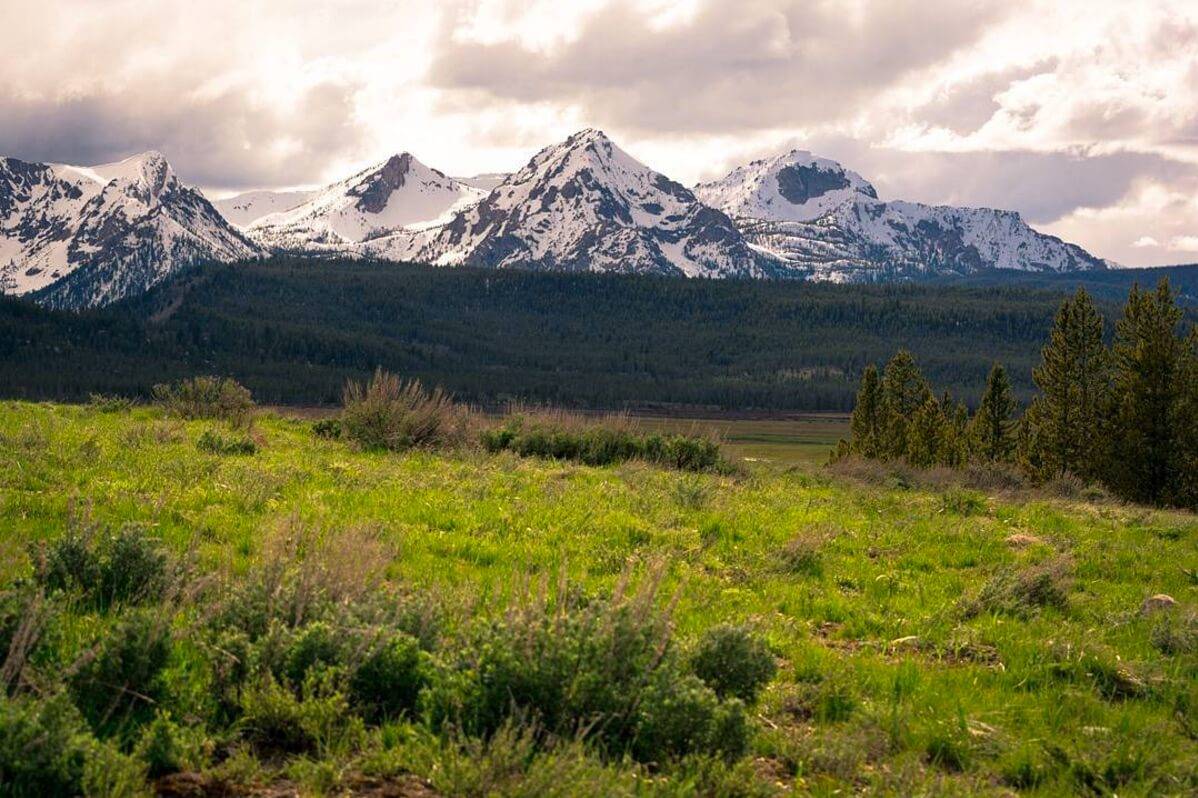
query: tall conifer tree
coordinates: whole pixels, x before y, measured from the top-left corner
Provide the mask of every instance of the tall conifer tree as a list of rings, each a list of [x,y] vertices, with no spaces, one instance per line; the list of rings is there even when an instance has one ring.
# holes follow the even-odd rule
[[[1178,453],[1177,482],[1172,500],[1182,506],[1198,510],[1198,325],[1192,325],[1183,345],[1179,378],[1180,394],[1172,422],[1172,427],[1177,437]]]
[[[916,413],[930,399],[934,399],[930,387],[918,368],[911,354],[905,350],[899,350],[888,363],[884,371],[881,387],[881,436],[880,457],[896,459],[908,456],[908,428]]]
[[[974,452],[983,459],[991,462],[1009,460],[1014,450],[1015,439],[1013,415],[1015,408],[1015,401],[1011,394],[1010,384],[1002,364],[995,364],[990,371],[985,389],[977,412],[970,426],[970,437]]]
[[[1123,316],[1117,324],[1114,348],[1114,424],[1109,475],[1110,484],[1119,494],[1136,501],[1155,503],[1165,502],[1177,488],[1179,460],[1179,437],[1174,427],[1182,393],[1183,342],[1177,334],[1182,315],[1167,280],[1162,280],[1155,291],[1147,291],[1133,285]]]
[[[1110,357],[1103,343],[1103,321],[1087,292],[1080,287],[1073,297],[1064,301],[1055,318],[1048,344],[1043,348],[1041,365],[1033,370],[1033,378],[1041,393],[1027,410],[1023,420],[1021,459],[1026,467],[1044,477],[1052,477],[1068,472],[1087,478],[1099,477],[1103,463],[1103,426],[1110,399]]]
[[[864,371],[851,418],[852,451],[866,458],[877,458],[881,455],[882,436],[881,385],[877,368],[871,363]]]

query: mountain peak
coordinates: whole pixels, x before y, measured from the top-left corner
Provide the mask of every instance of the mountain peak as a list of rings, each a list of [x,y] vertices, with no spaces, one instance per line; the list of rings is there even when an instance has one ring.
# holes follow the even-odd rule
[[[591,127],[587,127],[575,132],[566,139],[566,144],[583,144],[599,142],[611,142],[610,138],[601,130]]]

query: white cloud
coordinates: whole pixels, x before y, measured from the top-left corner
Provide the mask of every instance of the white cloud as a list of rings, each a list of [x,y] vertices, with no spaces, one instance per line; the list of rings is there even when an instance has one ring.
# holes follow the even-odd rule
[[[164,150],[184,178],[211,187],[293,185],[335,179],[359,165],[405,149],[442,170],[459,174],[517,168],[537,149],[585,125],[603,126],[630,152],[683,182],[713,177],[740,159],[801,145],[845,160],[891,197],[1008,207],[1103,256],[1143,265],[1191,255],[1198,157],[1198,6],[1190,0],[1029,0],[1015,4],[998,0],[577,0],[450,0],[436,4],[413,0],[208,0],[45,0],[0,3],[6,50],[0,57],[0,153],[40,160],[99,161],[153,147]]]

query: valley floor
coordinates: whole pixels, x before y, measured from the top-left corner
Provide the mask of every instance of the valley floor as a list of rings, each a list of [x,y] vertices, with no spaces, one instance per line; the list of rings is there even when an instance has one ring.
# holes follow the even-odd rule
[[[1198,790],[1198,518],[1105,502],[986,495],[961,488],[924,490],[897,479],[867,485],[830,474],[808,449],[765,465],[778,436],[804,437],[790,428],[730,426],[726,436],[747,470],[734,476],[684,474],[639,464],[597,468],[479,452],[368,454],[312,434],[310,421],[264,413],[255,423],[256,454],[235,456],[204,453],[196,442],[215,423],[173,421],[152,407],[110,412],[76,406],[0,402],[0,585],[12,586],[32,573],[34,544],[59,538],[70,525],[140,526],[203,574],[234,575],[248,573],[279,540],[302,533],[349,552],[334,564],[354,584],[396,584],[444,602],[459,625],[476,615],[495,615],[564,580],[587,594],[611,594],[626,572],[637,582],[659,567],[681,646],[718,623],[746,624],[769,641],[779,669],[752,713],[750,752],[718,789],[672,770],[594,759],[609,792],[696,794],[770,793],[1194,795]],[[508,763],[501,777],[482,749],[462,754],[475,769],[406,750],[414,738],[392,726],[368,730],[360,743],[335,754],[221,766],[219,754],[205,767],[247,790],[273,784],[301,794],[336,794],[376,778],[391,779],[393,794],[535,794],[535,767]],[[104,622],[78,606],[59,649],[79,653]],[[1169,594],[1177,606],[1142,612],[1145,598]],[[386,755],[404,765],[381,773],[371,770]],[[840,431],[812,427],[813,447]],[[1056,595],[1048,601],[1025,588],[1034,581]],[[177,635],[186,640],[186,618],[176,618]],[[570,795],[569,779],[553,788]]]

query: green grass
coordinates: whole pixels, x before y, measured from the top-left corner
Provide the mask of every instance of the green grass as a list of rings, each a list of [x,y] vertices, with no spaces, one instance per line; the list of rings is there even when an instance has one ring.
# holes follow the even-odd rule
[[[478,451],[367,453],[312,435],[310,422],[264,414],[253,424],[257,453],[229,456],[200,450],[196,442],[218,423],[168,419],[153,407],[111,412],[86,407],[5,403],[0,406],[0,582],[11,583],[31,574],[30,543],[58,539],[75,518],[113,527],[134,522],[201,573],[243,574],[255,566],[277,530],[307,528],[326,541],[371,539],[360,559],[386,581],[448,601],[461,624],[471,615],[496,614],[563,577],[589,593],[611,592],[628,566],[639,576],[661,566],[664,594],[678,596],[673,618],[684,645],[717,624],[747,625],[765,637],[777,655],[779,670],[757,708],[750,753],[731,782],[824,795],[862,790],[903,794],[1194,794],[1198,789],[1198,654],[1191,648],[1166,652],[1152,644],[1158,617],[1138,613],[1144,597],[1163,592],[1176,598],[1178,618],[1198,604],[1198,519],[1187,514],[1020,496],[981,496],[965,502],[955,493],[850,483],[814,468],[832,424],[738,422],[723,432],[732,452],[773,452],[772,462],[733,476],[679,473],[634,463],[599,469]],[[467,748],[452,751],[406,727],[375,732],[374,744],[332,746],[316,759],[207,762],[250,780],[292,779],[312,793],[331,792],[363,772],[413,772],[450,794],[476,794],[462,762],[450,780],[447,757],[465,757],[476,770],[500,755]],[[706,783],[690,763],[656,774],[565,744],[522,761],[540,763],[492,791],[502,795],[571,777],[598,793]],[[1067,602],[1007,611],[976,607],[1013,575],[1050,561],[1068,568]],[[98,617],[78,606],[76,620],[54,643],[65,651],[84,647]],[[1006,543],[1015,533],[1040,539],[1027,546]],[[796,538],[802,540],[802,567],[793,567]]]

